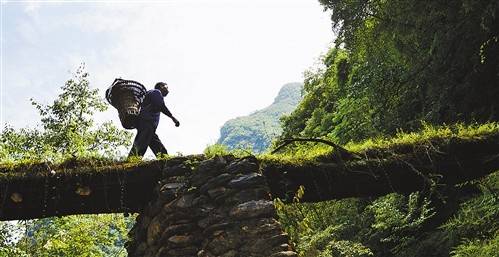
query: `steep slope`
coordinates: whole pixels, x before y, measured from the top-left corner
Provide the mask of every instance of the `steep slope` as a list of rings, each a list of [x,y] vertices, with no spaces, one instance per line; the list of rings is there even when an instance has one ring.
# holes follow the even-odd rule
[[[304,84],[296,82],[286,84],[282,87],[274,101],[271,105],[261,110],[256,111],[248,116],[239,117],[227,121],[221,128],[220,133],[220,137],[217,143],[227,146],[228,150],[239,149],[250,149],[255,153],[260,153],[266,150],[274,138],[282,133],[280,117],[291,113],[296,107],[301,99],[301,90]]]

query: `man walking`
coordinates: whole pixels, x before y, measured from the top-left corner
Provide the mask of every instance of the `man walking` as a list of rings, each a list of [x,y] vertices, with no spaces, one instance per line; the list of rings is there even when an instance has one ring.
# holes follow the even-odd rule
[[[155,85],[155,89],[147,91],[146,95],[141,105],[141,109],[138,120],[137,129],[137,133],[130,151],[129,156],[143,156],[149,146],[156,156],[164,154],[169,154],[156,133],[156,130],[158,126],[160,117],[160,112],[171,118],[177,128],[180,124],[179,121],[174,117],[165,105],[164,98],[169,92],[167,84],[163,82],[159,82]]]

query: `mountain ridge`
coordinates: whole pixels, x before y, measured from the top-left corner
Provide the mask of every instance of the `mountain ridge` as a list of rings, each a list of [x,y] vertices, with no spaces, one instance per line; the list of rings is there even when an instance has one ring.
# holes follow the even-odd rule
[[[220,129],[220,136],[216,144],[225,145],[228,150],[241,149],[250,149],[255,153],[260,153],[268,149],[273,139],[282,133],[281,123],[280,118],[285,115],[290,114],[297,106],[301,99],[301,91],[303,87],[303,83],[299,82],[291,82],[283,85],[274,100],[272,104],[262,109],[256,111],[248,115],[234,118],[226,121]]]

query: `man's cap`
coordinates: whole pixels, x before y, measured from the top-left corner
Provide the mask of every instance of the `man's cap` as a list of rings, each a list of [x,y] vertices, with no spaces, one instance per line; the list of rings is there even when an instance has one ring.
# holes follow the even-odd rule
[[[167,85],[167,83],[163,82],[157,82],[155,86],[155,89],[158,89],[163,86],[169,87]]]

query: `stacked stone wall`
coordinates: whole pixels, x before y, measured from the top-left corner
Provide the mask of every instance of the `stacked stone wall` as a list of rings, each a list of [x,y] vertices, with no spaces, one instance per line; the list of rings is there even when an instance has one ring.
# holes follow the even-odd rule
[[[144,211],[137,217],[137,221],[130,233],[131,240],[126,247],[130,256],[153,257],[166,256],[188,256],[209,257],[213,256],[230,257],[243,256],[248,257],[255,256],[298,256],[292,249],[289,242],[289,237],[284,233],[277,220],[278,217],[271,199],[265,177],[260,173],[257,159],[253,157],[235,158],[230,155],[197,162],[192,162],[186,159],[177,165],[171,166],[164,172],[165,177],[156,188],[155,199],[145,207]]]

